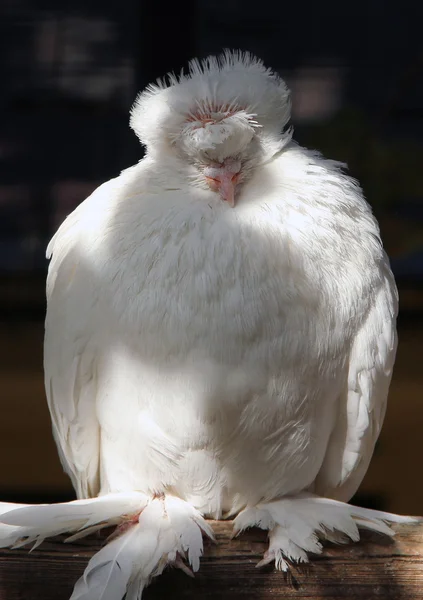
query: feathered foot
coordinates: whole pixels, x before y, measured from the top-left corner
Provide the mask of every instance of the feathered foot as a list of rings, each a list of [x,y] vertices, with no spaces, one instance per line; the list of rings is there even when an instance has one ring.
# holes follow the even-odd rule
[[[418,521],[416,519],[358,507],[330,499],[305,494],[245,508],[234,520],[234,533],[237,534],[250,527],[258,527],[269,531],[269,547],[262,560],[256,566],[261,567],[275,561],[275,566],[278,570],[289,571],[289,563],[305,563],[309,561],[308,553],[320,554],[322,550],[322,539],[338,543],[346,543],[360,540],[359,527],[369,529],[392,537],[395,533],[386,523],[410,523]]]
[[[143,494],[133,492],[129,494],[112,494],[93,499],[53,505],[9,507],[0,506],[0,547],[10,546],[17,547],[32,543],[36,546],[48,537],[67,532],[74,533],[67,541],[72,541],[105,527],[117,525],[116,531],[101,550],[92,557],[83,575],[75,585],[71,600],[121,600],[126,593],[125,600],[140,600],[144,589],[153,577],[159,575],[167,565],[180,568],[191,577],[199,568],[199,562],[203,549],[202,531],[213,539],[213,531],[198,511],[185,501],[172,496],[150,499]]]

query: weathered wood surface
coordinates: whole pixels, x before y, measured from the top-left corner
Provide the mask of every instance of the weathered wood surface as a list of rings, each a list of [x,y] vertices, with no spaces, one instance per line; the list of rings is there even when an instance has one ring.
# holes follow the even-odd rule
[[[396,526],[397,536],[392,540],[363,531],[361,543],[344,546],[329,545],[321,556],[316,556],[309,565],[293,569],[291,578],[268,567],[261,569],[254,568],[266,548],[266,533],[259,530],[251,530],[231,540],[231,522],[212,522],[218,543],[206,542],[205,554],[195,579],[191,579],[178,570],[169,570],[153,582],[144,595],[145,600],[244,600],[305,599],[355,599],[370,600],[374,598],[407,600],[423,598],[423,521],[416,525]],[[76,544],[63,544],[61,540],[45,543],[30,554],[25,550],[0,550],[0,600],[66,600],[70,597],[73,585],[84,569],[93,552],[99,549],[102,542],[100,538],[91,538]]]

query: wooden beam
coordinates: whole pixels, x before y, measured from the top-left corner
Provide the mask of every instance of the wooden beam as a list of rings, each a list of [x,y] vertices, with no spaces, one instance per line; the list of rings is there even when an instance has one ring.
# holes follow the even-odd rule
[[[206,542],[205,554],[194,580],[177,570],[169,570],[153,581],[143,596],[144,600],[247,600],[304,599],[351,599],[370,600],[376,598],[409,600],[423,598],[423,520],[421,524],[395,527],[397,534],[393,541],[364,531],[361,543],[342,546],[328,546],[322,555],[314,557],[310,564],[293,569],[291,577],[267,567],[263,569],[254,568],[266,548],[266,532],[252,529],[235,539],[231,539],[231,522],[211,522],[217,536],[217,543]],[[58,538],[29,553],[25,550],[0,550],[0,600],[68,600],[74,584],[83,571],[90,557],[101,546],[102,540],[98,538],[86,539],[77,544],[65,544]]]

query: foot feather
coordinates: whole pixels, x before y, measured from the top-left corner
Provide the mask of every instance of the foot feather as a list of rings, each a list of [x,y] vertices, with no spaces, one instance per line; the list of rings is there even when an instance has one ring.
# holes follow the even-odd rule
[[[244,509],[234,520],[234,530],[236,534],[247,528],[256,526],[269,531],[269,549],[257,566],[262,566],[274,561],[277,569],[284,571],[289,570],[289,562],[297,563],[308,562],[307,553],[321,554],[322,550],[321,539],[343,544],[349,540],[356,542],[360,539],[359,528],[366,528],[393,537],[394,532],[387,523],[415,523],[415,518],[402,516],[358,507],[334,500],[304,494],[296,497],[289,497]]]
[[[152,578],[160,574],[168,565],[180,568],[192,576],[191,570],[183,562],[182,557],[186,555],[193,571],[197,571],[203,550],[202,530],[212,537],[213,531],[197,511],[189,504],[175,497],[153,499],[140,514],[138,522],[127,529],[122,534],[107,545],[91,559],[84,574],[76,584],[71,600],[120,600],[126,592],[126,600],[139,600],[144,589]]]
[[[202,531],[213,539],[213,532],[200,513],[184,500],[170,496],[152,499],[142,494],[134,492],[107,495],[92,499],[52,505],[16,505],[1,503],[0,508],[0,547],[23,546],[29,543],[40,544],[45,538],[67,532],[73,533],[66,541],[72,541],[105,527],[117,525],[116,532],[101,550],[92,557],[83,575],[75,585],[71,600],[120,600],[125,596],[126,600],[140,600],[143,591],[153,577],[160,574],[167,566],[173,566],[181,569],[191,576],[198,570],[203,548]],[[185,556],[188,564],[184,563]]]
[[[141,511],[148,502],[148,497],[142,493],[132,492],[130,493],[119,493],[106,495],[95,498],[48,505],[17,505],[9,504],[9,508],[0,505],[0,547],[20,547],[29,544],[40,545],[46,538],[66,533],[80,532],[79,537],[90,534],[93,526],[99,529],[116,523],[116,519],[121,519],[123,515]]]

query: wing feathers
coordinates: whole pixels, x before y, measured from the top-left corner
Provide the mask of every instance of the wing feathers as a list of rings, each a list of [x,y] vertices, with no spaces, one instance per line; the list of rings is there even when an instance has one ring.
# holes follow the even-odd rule
[[[92,274],[84,263],[84,228],[94,225],[91,213],[101,215],[101,210],[89,210],[91,203],[96,207],[103,193],[107,193],[109,183],[100,188],[67,218],[49,244],[48,254],[51,258],[47,282],[47,311],[45,327],[44,362],[46,394],[51,415],[54,435],[63,467],[70,477],[79,498],[93,496],[99,492],[99,465],[100,429],[96,413],[97,388],[95,333],[91,308],[96,302],[98,292]]]
[[[346,392],[339,398],[339,413],[321,470],[316,480],[316,493],[333,497],[347,502],[356,491],[368,467],[384,418],[388,391],[395,357],[397,341],[396,333],[397,293],[395,284],[386,259],[381,281],[371,308],[354,341],[350,357]]]

